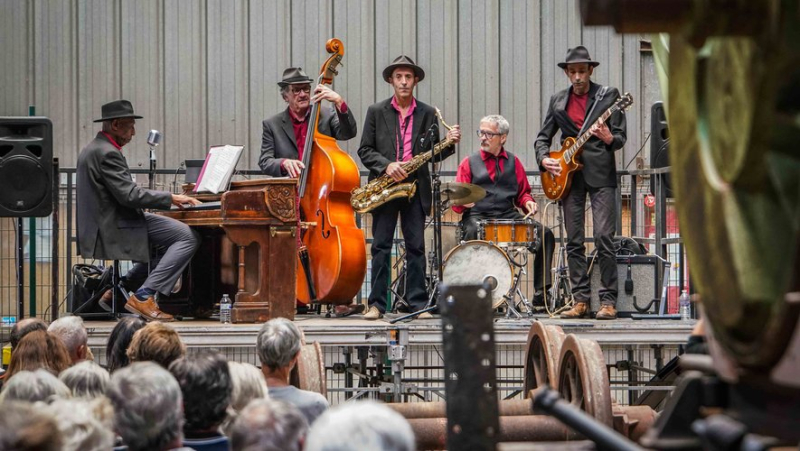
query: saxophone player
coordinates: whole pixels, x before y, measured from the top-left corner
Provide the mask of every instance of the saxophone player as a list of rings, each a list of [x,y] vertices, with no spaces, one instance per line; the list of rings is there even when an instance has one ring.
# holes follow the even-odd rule
[[[402,54],[382,71],[383,80],[392,85],[394,96],[368,107],[358,154],[365,167],[370,171],[369,181],[385,174],[396,181],[417,180],[418,188],[412,199],[395,199],[372,210],[372,228],[373,240],[371,248],[372,262],[369,309],[364,318],[374,320],[380,318],[386,311],[390,277],[391,251],[398,215],[406,245],[407,275],[406,299],[414,311],[422,309],[428,300],[425,285],[425,257],[424,236],[425,216],[431,212],[432,198],[428,167],[421,166],[418,171],[408,175],[401,165],[422,151],[420,140],[436,121],[434,108],[416,99],[413,93],[415,86],[425,78],[425,71],[410,58]],[[460,141],[461,131],[456,125],[447,135],[456,143]],[[442,159],[454,153],[454,147],[442,154]],[[421,314],[419,318],[431,318],[428,312]]]

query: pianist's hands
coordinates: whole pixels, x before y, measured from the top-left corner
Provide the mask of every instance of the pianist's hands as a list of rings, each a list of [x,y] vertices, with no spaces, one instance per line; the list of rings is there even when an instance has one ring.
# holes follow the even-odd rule
[[[184,205],[191,205],[193,206],[201,204],[202,202],[192,197],[180,194],[172,194],[171,203],[176,206],[180,209],[184,209]]]

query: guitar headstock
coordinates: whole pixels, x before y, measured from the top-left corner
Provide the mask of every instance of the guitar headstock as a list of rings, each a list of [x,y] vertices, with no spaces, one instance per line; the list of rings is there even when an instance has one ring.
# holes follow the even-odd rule
[[[619,98],[614,105],[619,109],[617,110],[623,111],[627,110],[632,106],[633,102],[633,98],[631,94],[627,92]]]

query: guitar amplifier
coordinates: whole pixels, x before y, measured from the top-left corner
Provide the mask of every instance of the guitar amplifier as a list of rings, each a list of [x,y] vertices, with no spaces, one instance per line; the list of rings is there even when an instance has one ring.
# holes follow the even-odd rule
[[[616,256],[618,275],[618,293],[616,307],[619,317],[629,317],[636,313],[657,313],[655,302],[645,311],[637,310],[634,303],[643,309],[652,299],[661,297],[661,288],[658,283],[661,266],[660,260],[656,256],[648,255],[634,255],[630,256]],[[596,313],[601,307],[598,293],[601,288],[600,271],[599,263],[596,258],[590,275],[591,297],[591,312]],[[632,293],[626,293],[626,283],[633,285]],[[591,266],[591,256],[588,262]]]

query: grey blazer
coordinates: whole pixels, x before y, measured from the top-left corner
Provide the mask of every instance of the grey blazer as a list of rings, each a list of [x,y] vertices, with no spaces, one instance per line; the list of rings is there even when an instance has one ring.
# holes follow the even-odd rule
[[[587,184],[592,187],[617,187],[615,155],[614,151],[623,147],[626,141],[626,116],[620,112],[616,112],[609,117],[606,123],[613,136],[612,144],[607,145],[599,139],[595,137],[590,138],[584,146],[583,151],[579,159],[584,166],[581,172]],[[579,130],[575,123],[570,119],[566,111],[567,103],[572,87],[557,93],[551,97],[546,117],[535,142],[536,159],[541,171],[546,171],[542,165],[542,160],[549,156],[550,147],[557,130],[561,130],[561,145],[567,137],[578,137]],[[586,119],[587,128],[607,109],[612,106],[621,95],[616,88],[609,88],[592,112],[591,117]],[[591,83],[587,105],[587,113],[591,110],[601,86],[595,83]]]
[[[259,166],[264,174],[276,177],[287,176],[281,165],[284,159],[298,159],[299,154],[288,108],[283,111],[263,121],[262,145],[259,160]],[[352,110],[348,107],[346,113],[339,113],[334,106],[321,108],[318,128],[319,132],[341,141],[352,139],[357,133],[357,125]]]
[[[85,258],[95,258],[111,260],[120,260],[149,261],[150,256],[146,221],[142,209],[169,209],[171,205],[171,194],[167,192],[147,190],[139,187],[133,181],[125,158],[120,150],[116,149],[106,136],[101,131],[80,153],[77,164],[77,228],[78,252]]]

